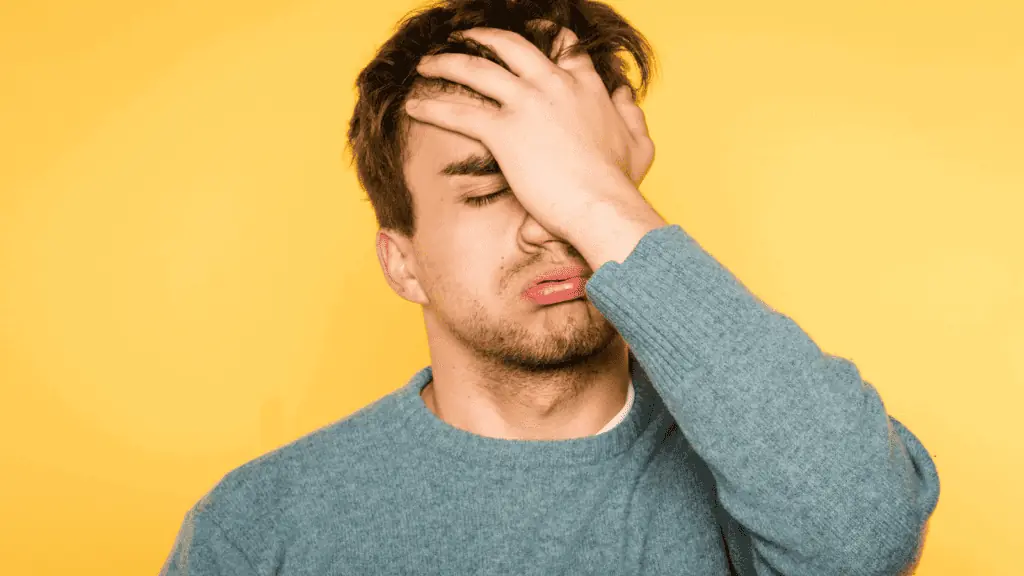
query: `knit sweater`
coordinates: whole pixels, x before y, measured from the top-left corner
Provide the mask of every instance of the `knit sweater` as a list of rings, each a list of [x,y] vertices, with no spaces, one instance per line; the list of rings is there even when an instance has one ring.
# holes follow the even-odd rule
[[[764,304],[677,224],[649,231],[624,261],[601,264],[586,284],[586,295],[626,342],[634,392],[621,421],[595,436],[551,441],[495,439],[455,428],[433,415],[419,393],[433,379],[430,365],[419,371],[403,386],[354,413],[230,471],[188,511],[162,574],[201,576],[226,575],[529,574],[808,576],[896,576],[914,564],[922,544],[922,531],[939,498],[939,477],[928,451],[914,434],[887,413],[880,396],[850,360],[823,352],[793,320]]]

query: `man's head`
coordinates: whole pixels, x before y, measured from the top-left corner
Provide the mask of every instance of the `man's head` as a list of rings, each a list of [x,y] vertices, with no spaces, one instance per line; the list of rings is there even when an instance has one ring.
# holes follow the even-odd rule
[[[575,364],[605,348],[618,334],[586,299],[541,308],[520,298],[532,278],[558,265],[586,264],[574,248],[548,232],[527,214],[511,192],[485,198],[508,187],[484,145],[463,135],[411,120],[403,110],[409,95],[439,95],[447,99],[494,105],[498,104],[468,88],[445,80],[419,76],[414,69],[424,55],[455,52],[481,56],[509,69],[494,52],[472,42],[450,42],[450,32],[482,26],[506,29],[521,34],[557,62],[551,48],[561,25],[569,28],[580,38],[576,49],[589,54],[609,93],[629,81],[620,52],[627,51],[639,69],[638,99],[645,93],[653,68],[653,53],[646,39],[608,5],[584,0],[449,0],[407,16],[357,79],[358,98],[348,135],[359,181],[366,190],[380,226],[377,250],[390,285],[404,298],[422,304],[432,346],[467,350],[475,357],[498,361],[513,369],[542,371]]]

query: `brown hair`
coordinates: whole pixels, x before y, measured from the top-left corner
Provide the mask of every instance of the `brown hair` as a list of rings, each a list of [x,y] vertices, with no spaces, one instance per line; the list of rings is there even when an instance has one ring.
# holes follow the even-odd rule
[[[356,80],[357,100],[349,125],[347,149],[357,167],[357,177],[374,209],[379,227],[395,231],[411,239],[417,230],[413,202],[404,177],[403,163],[408,125],[404,104],[415,84],[443,90],[461,90],[486,100],[491,100],[468,88],[440,78],[426,78],[418,75],[415,69],[422,56],[443,53],[463,53],[484,57],[508,69],[507,65],[491,50],[470,40],[458,42],[447,39],[451,32],[482,26],[505,29],[521,34],[546,54],[550,53],[560,26],[569,27],[580,40],[567,53],[587,52],[609,93],[623,84],[629,84],[637,101],[643,98],[655,69],[654,53],[647,40],[610,6],[594,0],[445,0],[406,15],[398,24],[396,33],[384,43]],[[640,86],[634,87],[627,76],[625,63],[617,54],[627,50],[640,72]],[[547,19],[559,26],[538,26],[530,20]]]

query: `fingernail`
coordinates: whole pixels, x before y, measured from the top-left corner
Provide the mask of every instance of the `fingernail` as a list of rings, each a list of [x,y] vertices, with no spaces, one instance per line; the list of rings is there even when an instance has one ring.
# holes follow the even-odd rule
[[[420,100],[416,99],[408,99],[405,105],[407,111],[408,110],[412,110],[416,108],[419,104]]]

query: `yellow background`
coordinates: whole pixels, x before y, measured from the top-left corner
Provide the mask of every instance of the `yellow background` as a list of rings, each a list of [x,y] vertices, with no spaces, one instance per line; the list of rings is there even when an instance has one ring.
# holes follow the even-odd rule
[[[342,152],[356,74],[415,1],[186,0],[170,3],[99,0],[80,2],[5,2],[0,10],[0,154],[0,425],[4,471],[0,478],[0,559],[5,574],[156,574],[189,507],[230,469],[341,417],[404,385],[428,360],[420,309],[391,293],[376,262],[373,215]],[[941,471],[942,495],[918,575],[1014,575],[1024,509],[1020,488],[1021,390],[1024,385],[1024,200],[1024,45],[1022,5],[1015,1],[750,2],[619,1],[614,4],[653,42],[662,67],[644,107],[659,151],[643,192],[670,222],[682,225],[759,296],[800,323],[826,351],[852,359],[895,415],[923,440]]]

